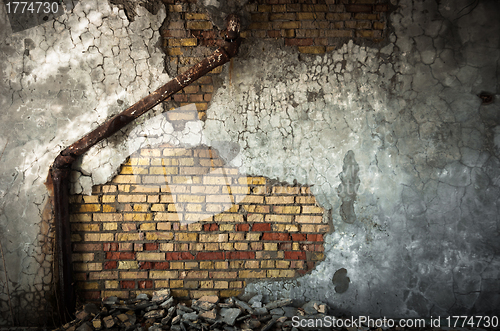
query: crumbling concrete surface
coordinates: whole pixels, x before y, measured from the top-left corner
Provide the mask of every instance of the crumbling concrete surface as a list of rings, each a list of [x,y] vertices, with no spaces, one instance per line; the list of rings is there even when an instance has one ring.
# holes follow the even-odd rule
[[[129,106],[170,80],[163,70],[164,55],[159,47],[159,29],[166,15],[163,6],[155,16],[141,6],[137,6],[135,19],[130,23],[123,10],[104,1],[64,1],[66,12],[54,20],[33,28],[12,34],[10,31],[4,5],[0,5],[1,38],[0,43],[0,118],[0,149],[6,147],[0,162],[0,240],[4,250],[8,281],[6,282],[3,264],[0,262],[0,326],[12,324],[9,306],[13,308],[16,325],[41,325],[52,322],[52,313],[56,311],[53,299],[53,230],[49,222],[50,214],[43,216],[49,195],[44,185],[50,165],[60,151],[90,131],[110,116]],[[7,295],[7,285],[10,291],[10,301]]]
[[[323,300],[339,313],[358,315],[413,317],[445,315],[498,314],[500,305],[500,243],[499,238],[500,212],[500,119],[499,84],[500,44],[499,25],[500,3],[492,1],[425,1],[402,0],[390,17],[394,30],[388,45],[380,49],[361,47],[351,42],[325,56],[302,57],[276,45],[247,43],[247,47],[234,62],[231,82],[218,91],[207,114],[205,129],[207,139],[231,141],[241,146],[240,171],[310,185],[320,204],[331,211],[335,232],[325,239],[325,260],[310,274],[295,281],[258,283],[247,286],[246,292],[263,294],[271,299],[284,296],[300,300]],[[483,90],[497,95],[496,101],[485,106],[478,96]],[[335,280],[335,273],[343,267],[350,282]]]
[[[325,260],[311,273],[292,282],[259,282],[247,286],[246,292],[265,295],[267,302],[277,297],[323,301],[338,313],[369,316],[411,317],[498,314],[500,305],[500,259],[499,255],[500,195],[500,34],[500,5],[497,1],[435,0],[392,0],[397,7],[390,19],[394,32],[383,48],[362,47],[351,42],[324,56],[299,56],[295,50],[276,43],[246,40],[232,66],[231,81],[226,68],[224,83],[214,96],[205,123],[193,122],[180,131],[165,123],[156,130],[155,142],[178,140],[191,144],[227,141],[240,153],[230,161],[243,173],[310,185],[321,206],[330,209],[335,232],[325,238]],[[56,304],[52,301],[53,233],[45,208],[49,195],[44,184],[50,165],[59,152],[95,127],[169,80],[164,72],[163,53],[158,49],[159,29],[166,15],[162,8],[155,16],[139,6],[131,23],[123,11],[105,1],[86,0],[78,2],[65,1],[68,10],[53,21],[13,34],[9,30],[4,6],[0,6],[0,150],[6,149],[0,161],[0,241],[4,250],[6,269],[0,262],[0,326],[11,324],[10,306],[17,325],[49,324]],[[92,185],[109,181],[132,146],[146,144],[146,138],[127,143],[127,133],[100,144],[83,162],[75,179],[75,190],[87,192]],[[493,102],[482,105],[481,92],[494,94]],[[109,163],[102,156],[111,156],[120,151]],[[145,133],[156,129],[144,126]]]

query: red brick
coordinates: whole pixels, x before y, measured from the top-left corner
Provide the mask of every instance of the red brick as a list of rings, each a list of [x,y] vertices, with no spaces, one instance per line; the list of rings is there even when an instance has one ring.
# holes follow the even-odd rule
[[[252,225],[252,231],[258,232],[265,231],[271,231],[271,224],[269,223],[256,223]]]
[[[305,260],[306,258],[306,253],[301,251],[285,251],[285,259],[293,259],[298,260],[300,259]]]
[[[262,239],[262,240],[279,241],[290,241],[290,235],[287,233],[271,233],[267,232],[263,234]]]
[[[169,262],[155,262],[154,265],[154,269],[159,270],[164,270],[169,269]]]
[[[255,259],[255,252],[241,251],[239,252],[226,252],[226,259]]]
[[[203,230],[206,231],[218,231],[219,229],[219,227],[217,223],[208,223],[203,225]]]
[[[301,250],[306,251],[315,251],[315,245],[313,244],[304,244],[302,245],[301,246]]]
[[[248,225],[250,224],[236,224],[236,231],[249,231],[250,226]]]
[[[117,251],[119,246],[118,243],[104,243],[103,246],[103,250],[106,251]]]
[[[188,252],[173,252],[171,253],[166,253],[166,259],[169,260],[192,260],[196,258],[190,253]]]
[[[136,286],[135,281],[121,281],[120,284],[122,289],[135,289]]]
[[[144,250],[149,251],[153,251],[158,249],[158,243],[145,243],[144,246]]]
[[[151,280],[142,280],[144,281],[139,281],[138,284],[140,289],[148,289],[153,288],[153,281]]]
[[[357,13],[362,12],[372,12],[373,7],[371,5],[355,4],[349,4],[351,5],[346,5],[346,8],[347,12],[353,12]]]
[[[315,251],[318,252],[324,252],[324,247],[325,246],[316,244],[315,247]]]
[[[308,234],[307,236],[307,240],[310,241],[323,241],[323,235],[321,234]]]
[[[154,269],[154,263],[152,262],[139,262],[140,268],[140,269],[145,270]]]
[[[285,45],[290,46],[309,46],[313,44],[313,39],[311,38],[286,38],[285,41]]]
[[[104,269],[116,269],[117,267],[117,261],[108,261],[104,262]]]
[[[196,255],[196,259],[199,260],[223,260],[224,258],[224,252],[198,252]]]
[[[291,234],[292,238],[292,241],[305,241],[306,239],[306,235],[304,234],[293,233],[295,234]]]

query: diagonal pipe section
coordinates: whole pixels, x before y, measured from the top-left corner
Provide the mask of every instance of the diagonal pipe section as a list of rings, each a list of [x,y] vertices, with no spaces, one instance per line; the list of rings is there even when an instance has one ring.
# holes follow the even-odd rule
[[[52,181],[54,200],[54,218],[56,230],[58,279],[57,294],[60,318],[64,322],[70,320],[75,309],[76,299],[73,286],[72,267],[72,250],[69,217],[69,176],[73,162],[80,156],[87,152],[92,146],[109,137],[166,99],[211,71],[215,68],[224,64],[237,54],[241,40],[239,36],[240,28],[240,21],[238,16],[232,14],[227,17],[227,27],[225,40],[218,40],[218,49],[205,59],[161,87],[122,112],[113,117],[62,151],[56,158],[48,173]]]

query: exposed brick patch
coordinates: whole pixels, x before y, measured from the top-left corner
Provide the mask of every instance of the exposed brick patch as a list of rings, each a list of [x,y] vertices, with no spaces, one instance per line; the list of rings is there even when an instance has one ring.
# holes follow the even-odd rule
[[[72,224],[75,258],[74,268],[77,285],[82,297],[100,298],[113,295],[125,298],[134,296],[137,292],[169,287],[177,297],[195,298],[208,293],[224,296],[236,295],[244,288],[245,280],[268,278],[292,278],[305,274],[324,258],[323,240],[330,227],[322,221],[324,210],[318,206],[308,187],[278,184],[263,177],[249,177],[239,174],[236,168],[221,168],[224,164],[215,151],[205,147],[188,149],[165,146],[143,149],[133,155],[123,166],[120,173],[109,183],[95,187],[93,196],[84,199],[80,196],[71,196]],[[87,205],[96,206],[89,209]]]

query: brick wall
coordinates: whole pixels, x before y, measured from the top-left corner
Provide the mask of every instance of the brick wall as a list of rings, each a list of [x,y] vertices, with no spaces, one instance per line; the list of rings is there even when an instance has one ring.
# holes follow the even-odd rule
[[[71,197],[71,223],[73,247],[74,271],[80,296],[85,300],[95,300],[113,295],[125,298],[133,297],[138,293],[166,287],[171,288],[175,296],[182,298],[196,298],[206,294],[215,294],[225,297],[239,294],[247,282],[258,279],[286,279],[296,277],[310,271],[323,257],[323,235],[329,231],[329,226],[323,222],[323,209],[318,206],[308,187],[283,185],[262,177],[249,177],[238,173],[237,169],[226,167],[213,148],[202,147],[190,149],[176,148],[167,145],[156,148],[143,149],[132,155],[122,167],[120,173],[109,183],[94,187],[92,196],[75,195]]]
[[[384,40],[388,34],[387,19],[389,8],[389,0],[259,0],[249,2],[244,9],[250,16],[249,26],[240,34],[245,39],[258,39],[277,40],[303,54],[321,54],[332,51],[352,38],[357,43],[378,43]],[[215,40],[220,39],[223,32],[218,30],[211,22],[206,12],[196,5],[196,0],[163,0],[168,10],[168,17],[161,31],[163,39],[163,47],[167,55],[166,66],[171,75],[180,74],[215,50]],[[199,113],[199,118],[203,120],[214,90],[213,79],[223,69],[219,67],[210,74],[173,96],[168,108],[174,108],[191,103],[195,103]]]

